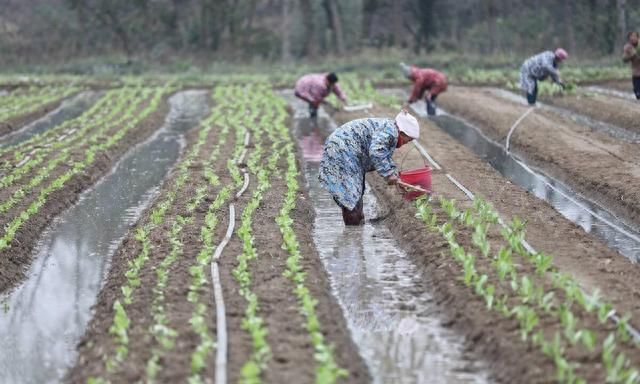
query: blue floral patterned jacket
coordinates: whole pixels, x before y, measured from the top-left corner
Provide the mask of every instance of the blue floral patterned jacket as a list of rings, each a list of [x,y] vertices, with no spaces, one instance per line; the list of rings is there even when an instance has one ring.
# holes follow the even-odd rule
[[[392,158],[398,139],[398,131],[393,120],[384,118],[368,118],[350,121],[337,129],[326,139],[323,155],[320,166],[319,179],[323,187],[329,191],[339,205],[351,210],[354,208],[364,193],[364,179],[366,172],[377,171],[381,176],[386,177],[397,173],[396,166]]]

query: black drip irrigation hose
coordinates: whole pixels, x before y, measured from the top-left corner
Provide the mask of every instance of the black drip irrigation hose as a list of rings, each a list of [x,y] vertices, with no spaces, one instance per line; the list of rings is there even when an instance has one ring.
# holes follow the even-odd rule
[[[225,236],[216,249],[212,258],[211,269],[212,282],[214,290],[214,302],[216,309],[216,339],[215,384],[227,384],[227,379],[226,375],[228,343],[226,319],[226,312],[219,272],[219,261],[225,248],[231,239],[235,226],[235,201],[245,192],[248,187],[250,179],[244,163],[244,158],[248,150],[250,139],[250,134],[248,131],[245,136],[244,145],[244,149],[236,164],[243,173],[244,180],[243,185],[240,190],[236,193],[234,200],[229,205],[229,224]]]
[[[424,156],[436,170],[442,170],[443,168],[434,160],[420,143],[414,140],[412,142],[418,150],[422,156]],[[445,173],[446,177],[458,188],[473,202],[475,195],[461,183],[448,173]],[[632,336],[635,342],[640,344],[640,332],[628,323],[624,323],[626,329]],[[607,318],[611,320],[616,326],[620,325],[622,320],[616,313],[616,311],[612,309]],[[535,254],[537,251],[523,238],[522,244],[528,252]],[[506,224],[498,214],[498,221],[501,226],[507,228]],[[582,289],[583,292],[586,296],[586,292]]]

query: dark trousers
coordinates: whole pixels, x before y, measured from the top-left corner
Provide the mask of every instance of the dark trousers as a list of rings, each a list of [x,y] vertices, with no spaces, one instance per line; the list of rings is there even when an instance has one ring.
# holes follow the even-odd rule
[[[334,201],[339,205],[342,210],[342,213],[344,224],[348,226],[353,226],[362,224],[364,220],[363,203],[363,198],[365,186],[365,180],[363,177],[362,184],[362,194],[359,200],[354,208],[350,210],[343,206],[334,198]]]
[[[538,91],[538,84],[536,79],[535,81],[535,86],[533,92],[534,93],[527,93],[527,100],[529,105],[535,105],[536,103]]]
[[[636,99],[640,100],[640,76],[633,76],[632,78],[634,93],[636,97]]]
[[[438,95],[432,95],[431,100],[427,99],[426,102],[427,114],[430,116],[434,116],[436,113],[436,107],[435,102]]]
[[[317,116],[317,112],[318,108],[311,103],[300,95],[298,92],[294,92],[295,96],[308,103],[309,109],[309,113],[311,118],[316,118]]]

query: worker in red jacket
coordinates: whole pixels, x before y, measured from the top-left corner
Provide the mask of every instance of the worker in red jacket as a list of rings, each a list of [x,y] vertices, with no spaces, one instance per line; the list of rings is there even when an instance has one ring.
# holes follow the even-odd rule
[[[448,86],[448,81],[446,76],[444,73],[428,68],[419,68],[415,66],[408,66],[403,63],[399,63],[405,76],[414,83],[412,93],[408,101],[410,104],[420,99],[424,96],[426,102],[428,115],[433,116],[436,112],[436,108],[435,101],[438,95],[446,90]]]

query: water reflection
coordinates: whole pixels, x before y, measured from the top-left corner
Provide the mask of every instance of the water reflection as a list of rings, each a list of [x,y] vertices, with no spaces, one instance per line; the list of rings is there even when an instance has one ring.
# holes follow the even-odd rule
[[[347,228],[343,225],[340,211],[329,194],[319,186],[317,179],[319,160],[322,152],[316,149],[336,126],[322,111],[317,122],[306,118],[306,108],[290,95],[285,94],[295,111],[294,135],[299,138],[302,151],[305,160],[304,171],[310,196],[316,212],[314,227],[314,242],[330,277],[333,292],[342,307],[354,340],[369,368],[375,383],[480,383],[488,381],[486,373],[478,363],[470,361],[462,355],[463,339],[441,325],[436,314],[437,310],[423,280],[424,276],[407,256],[398,246],[388,228],[382,223]],[[365,197],[365,214],[368,219],[379,214],[376,199],[367,186]]]
[[[20,129],[5,136],[0,139],[0,148],[15,145],[27,140],[36,135],[41,133],[62,123],[67,120],[73,119],[79,116],[93,105],[104,92],[87,91],[79,94],[69,99],[64,100],[59,107],[48,113],[44,116],[26,125]]]
[[[539,198],[547,202],[565,217],[581,227],[588,233],[592,233],[601,239],[610,247],[636,262],[640,261],[640,233],[600,206],[582,197],[560,182],[543,174],[538,170],[533,170],[522,161],[506,153],[500,145],[483,135],[479,130],[464,120],[445,114],[431,118],[437,125],[489,163],[494,168],[508,179],[529,191]],[[420,113],[422,107],[416,106],[415,111]]]
[[[33,263],[25,283],[3,299],[4,310],[0,316],[0,383],[39,383],[58,382],[75,358],[75,347],[91,317],[90,308],[94,303],[108,269],[109,260],[121,241],[129,226],[133,224],[157,191],[166,174],[176,161],[183,147],[182,133],[196,124],[207,111],[206,93],[190,91],[177,94],[170,99],[171,108],[163,126],[154,136],[128,153],[109,175],[91,190],[84,193],[78,203],[62,214],[40,240]]]

